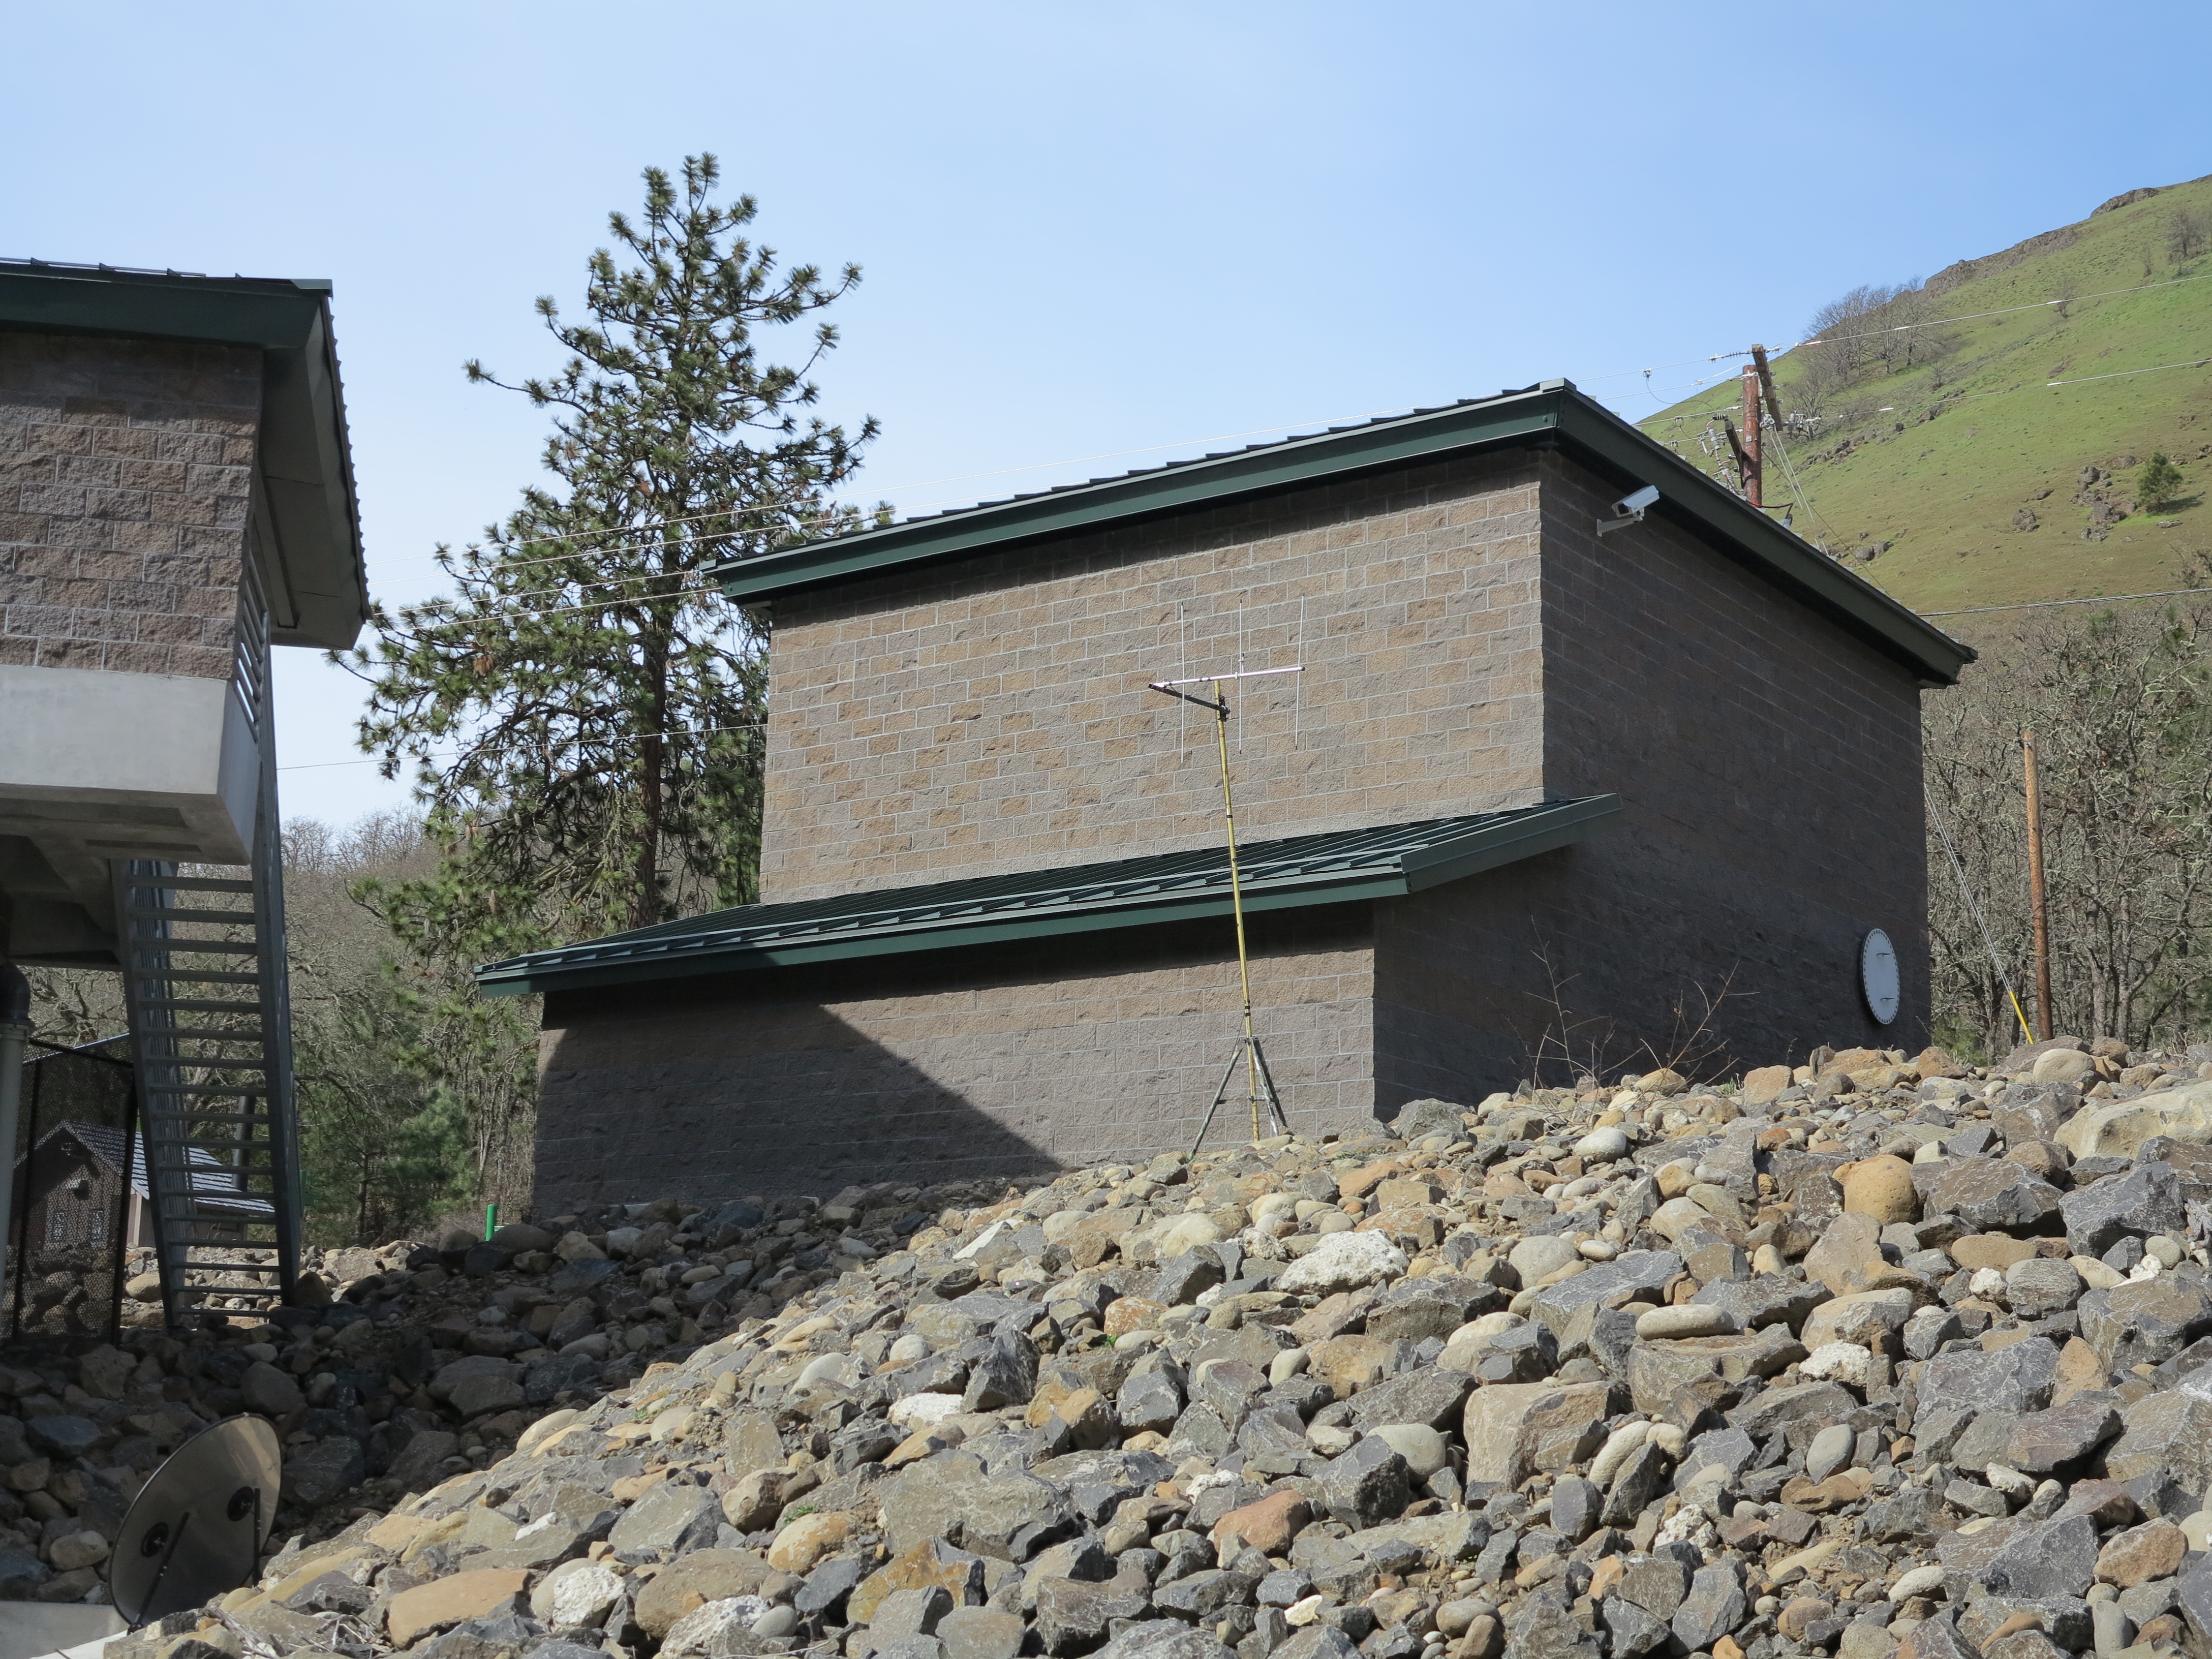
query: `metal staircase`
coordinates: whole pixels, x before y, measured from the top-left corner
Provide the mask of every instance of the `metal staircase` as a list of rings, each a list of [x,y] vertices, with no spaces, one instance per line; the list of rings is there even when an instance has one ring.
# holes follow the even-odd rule
[[[298,1273],[300,1199],[273,734],[267,712],[268,660],[264,613],[250,583],[241,602],[234,690],[259,751],[259,785],[251,866],[233,866],[120,860],[112,866],[118,946],[137,1063],[150,1224],[168,1324],[180,1327],[196,1313],[264,1311],[289,1299]]]

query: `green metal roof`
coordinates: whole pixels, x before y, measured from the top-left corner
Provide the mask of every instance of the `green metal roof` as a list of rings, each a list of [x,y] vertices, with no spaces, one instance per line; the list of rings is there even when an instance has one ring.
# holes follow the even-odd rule
[[[1561,379],[1500,394],[938,514],[724,563],[714,572],[728,598],[751,605],[875,575],[1358,476],[1504,447],[1560,447],[1623,489],[1655,483],[1662,494],[1652,514],[1669,520],[1934,683],[1952,684],[1974,653]]]
[[[352,644],[367,617],[365,568],[343,404],[330,313],[331,283],[322,279],[255,279],[0,259],[0,331],[90,335],[259,348],[264,355],[264,410],[258,459],[274,568],[270,574],[272,638],[276,643],[341,648]]]
[[[486,995],[507,995],[778,968],[1228,916],[1231,907],[1225,848],[1216,848],[1070,867],[730,909],[479,967],[475,978]],[[1611,827],[1621,807],[1607,794],[1502,811],[1249,843],[1239,849],[1245,909],[1252,913],[1407,895],[1551,850]]]

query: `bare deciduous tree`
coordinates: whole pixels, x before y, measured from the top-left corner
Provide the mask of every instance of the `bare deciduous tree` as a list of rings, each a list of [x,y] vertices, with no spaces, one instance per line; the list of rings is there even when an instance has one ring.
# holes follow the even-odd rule
[[[1950,1040],[1998,1053],[2020,1038],[2019,1023],[1990,956],[1990,941],[2024,997],[2033,975],[2020,734],[2034,730],[2040,762],[2057,1025],[2064,1031],[2179,1047],[2202,1033],[2212,1000],[2212,595],[2175,605],[2035,622],[1989,648],[1958,691],[1930,701],[1927,728],[1927,782],[1933,814],[1949,830],[1980,919],[1961,890],[1940,833],[1930,835],[1929,893],[1938,1027]]]

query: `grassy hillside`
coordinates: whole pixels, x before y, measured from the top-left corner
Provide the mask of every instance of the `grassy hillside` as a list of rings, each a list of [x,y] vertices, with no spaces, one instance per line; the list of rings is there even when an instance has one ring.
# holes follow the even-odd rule
[[[1961,262],[1857,317],[1824,326],[1826,343],[1798,347],[1774,361],[1792,477],[1768,432],[1765,500],[1795,503],[1794,526],[1921,611],[2172,587],[2190,551],[2212,544],[2212,177],[2099,209],[2087,219],[1989,257]],[[1705,470],[1735,483],[1717,411],[1738,419],[1738,383],[1726,376],[1640,425]],[[2142,464],[2158,451],[2180,468],[2181,483],[2156,507],[2138,500]],[[2177,215],[2203,227],[2194,248],[2172,246]],[[1971,634],[1969,617],[1945,624]],[[2107,476],[2083,483],[2089,466]]]

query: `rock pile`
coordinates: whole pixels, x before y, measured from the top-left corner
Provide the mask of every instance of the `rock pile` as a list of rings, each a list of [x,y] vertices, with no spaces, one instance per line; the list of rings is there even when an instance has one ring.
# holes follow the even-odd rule
[[[1092,1169],[928,1217],[908,1193],[849,1190],[827,1203],[674,1212],[592,1238],[588,1217],[534,1248],[591,1273],[525,1314],[550,1358],[432,1348],[417,1388],[478,1431],[486,1455],[388,1510],[325,1510],[245,1589],[136,1638],[118,1659],[406,1651],[447,1659],[841,1653],[853,1659],[1543,1659],[1655,1655],[2028,1659],[2063,1652],[2166,1654],[2212,1641],[2212,1051],[2178,1058],[2060,1038],[1976,1071],[1939,1053],[1827,1052],[1707,1091],[1673,1074],[1406,1109],[1387,1130]],[[532,1376],[567,1363],[594,1371],[533,1408]],[[550,1406],[495,1462],[483,1425]]]

